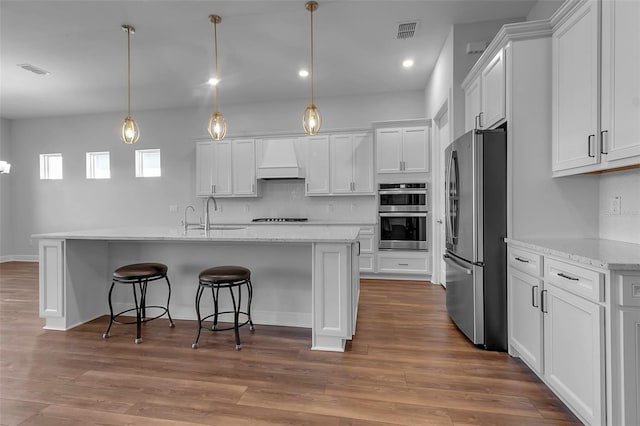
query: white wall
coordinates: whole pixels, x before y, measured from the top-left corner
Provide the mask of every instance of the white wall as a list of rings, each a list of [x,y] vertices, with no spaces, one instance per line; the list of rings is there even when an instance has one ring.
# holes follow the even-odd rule
[[[562,4],[566,0],[540,0],[534,4],[526,18],[527,21],[546,19],[550,18],[553,14]]]
[[[205,137],[210,107],[202,108],[132,112],[140,125],[142,136],[137,145],[129,146],[120,142],[118,133],[123,114],[106,114],[35,119],[12,120],[9,135],[12,159],[10,214],[12,234],[5,255],[37,255],[37,243],[30,238],[31,234],[101,227],[140,225],[179,225],[186,205],[193,204],[201,215],[201,200],[195,198],[194,139]],[[241,217],[306,214],[311,218],[352,218],[368,221],[375,220],[374,197],[305,197],[303,182],[277,181],[264,183],[263,197],[259,199],[221,200],[222,212],[213,217],[223,220]],[[323,114],[323,132],[329,132],[333,129],[368,128],[372,122],[424,117],[424,93],[420,91],[381,94],[358,97],[318,98],[316,102]],[[260,104],[221,106],[229,127],[228,137],[250,134],[292,132],[302,135],[301,118],[306,100],[278,101]],[[134,149],[161,148],[163,177],[158,178],[134,178]],[[112,179],[107,180],[86,180],[85,152],[110,150]],[[39,153],[62,152],[64,180],[60,181],[40,181],[39,176]],[[178,205],[179,213],[169,213],[169,205]]]
[[[432,119],[447,99],[450,90],[453,86],[453,27],[452,27],[443,45],[438,58],[431,74],[429,77],[425,91],[425,116]]]
[[[599,237],[605,239],[616,240],[640,244],[640,189],[640,170],[630,170],[600,175],[599,186],[600,197],[599,210]],[[621,212],[617,215],[612,213],[612,197],[621,196]]]
[[[9,194],[10,188],[9,184],[14,175],[11,174],[0,174],[0,262],[5,256],[10,253],[9,248],[9,244],[11,237],[9,221],[9,211],[10,199]],[[5,119],[0,118],[0,159],[12,163],[11,148],[9,141],[10,121]]]

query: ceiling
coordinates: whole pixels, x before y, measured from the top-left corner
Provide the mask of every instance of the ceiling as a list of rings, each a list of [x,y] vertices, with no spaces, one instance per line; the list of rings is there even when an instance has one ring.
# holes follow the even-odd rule
[[[0,0],[0,116],[7,119],[126,111],[127,81],[127,37],[120,27],[128,23],[137,29],[131,40],[132,113],[136,110],[213,105],[213,89],[205,83],[213,74],[213,26],[208,19],[209,14],[219,14],[223,20],[218,26],[220,111],[226,105],[282,99],[308,99],[309,81],[298,76],[298,70],[309,65],[309,14],[302,0],[261,1],[117,0],[78,0],[66,1]],[[314,14],[315,96],[322,97],[423,89],[452,24],[526,16],[536,0],[469,0],[413,1],[319,0],[319,8]],[[397,23],[420,20],[417,32],[412,39],[397,40]],[[17,66],[26,63],[47,70],[51,75],[36,75]],[[411,69],[402,68],[401,61],[410,56],[416,63]]]

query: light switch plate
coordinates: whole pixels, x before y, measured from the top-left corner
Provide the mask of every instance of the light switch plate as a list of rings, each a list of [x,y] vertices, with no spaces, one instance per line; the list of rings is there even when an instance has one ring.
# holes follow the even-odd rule
[[[612,215],[620,215],[621,213],[621,196],[615,196],[611,197],[611,204],[610,211]]]

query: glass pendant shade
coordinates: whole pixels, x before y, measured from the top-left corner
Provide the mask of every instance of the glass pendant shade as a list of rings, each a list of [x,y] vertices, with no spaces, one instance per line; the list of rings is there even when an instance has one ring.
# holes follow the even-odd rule
[[[126,144],[135,144],[139,139],[140,135],[140,131],[137,122],[129,115],[122,121],[121,136],[122,141]]]
[[[208,125],[208,131],[211,138],[216,141],[220,141],[224,139],[227,131],[226,121],[224,117],[220,112],[216,111],[210,117]]]
[[[322,121],[319,109],[312,103],[306,107],[303,116],[303,128],[306,134],[311,135],[315,135],[319,133],[321,127]]]

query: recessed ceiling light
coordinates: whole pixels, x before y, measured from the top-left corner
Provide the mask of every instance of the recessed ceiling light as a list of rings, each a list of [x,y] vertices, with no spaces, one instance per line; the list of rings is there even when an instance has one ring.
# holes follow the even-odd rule
[[[52,74],[48,71],[30,64],[17,64],[18,67],[20,67],[25,70],[29,71],[38,75],[48,75]]]
[[[406,59],[402,62],[402,66],[406,68],[409,68],[413,66],[414,64],[414,60],[412,59]]]
[[[298,74],[299,74],[300,77],[307,77],[309,76],[309,72],[307,70],[301,69],[303,70],[300,70]]]
[[[215,78],[211,78],[206,82],[211,86],[216,86],[219,82],[219,80]]]

